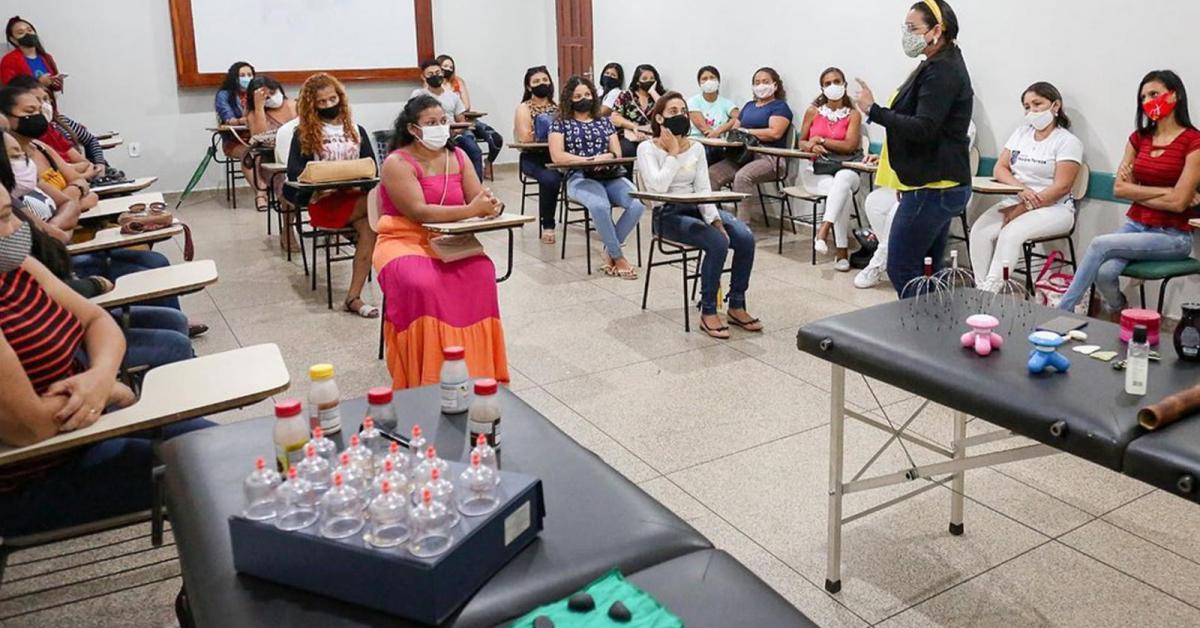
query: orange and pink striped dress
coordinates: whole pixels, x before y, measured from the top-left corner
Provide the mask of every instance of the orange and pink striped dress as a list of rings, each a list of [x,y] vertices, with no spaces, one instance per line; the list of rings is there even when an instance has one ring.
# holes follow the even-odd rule
[[[492,378],[505,383],[510,379],[499,309],[494,264],[485,254],[449,263],[436,259],[429,243],[429,232],[418,223],[404,216],[392,203],[385,186],[380,195],[380,218],[373,262],[385,298],[384,327],[387,366],[393,378],[393,388],[402,389],[439,383],[443,357],[443,347],[460,345],[466,349],[466,361],[471,378]],[[414,168],[427,204],[466,205],[461,174],[466,166],[464,152],[455,148],[458,173],[426,176],[416,159],[401,148],[393,152]]]

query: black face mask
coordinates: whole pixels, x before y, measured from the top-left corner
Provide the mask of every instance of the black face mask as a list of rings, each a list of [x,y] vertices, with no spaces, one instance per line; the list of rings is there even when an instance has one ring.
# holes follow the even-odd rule
[[[592,98],[585,98],[583,99],[572,102],[572,108],[575,112],[584,113],[589,112],[592,110],[594,102]]]
[[[27,33],[16,40],[17,44],[22,47],[36,47],[39,43],[39,37],[34,33]]]
[[[648,93],[656,85],[656,81],[651,80],[651,81],[639,81],[639,87]]]
[[[40,113],[33,114],[19,118],[19,122],[14,129],[14,131],[24,137],[34,139],[39,138],[47,132],[49,123],[43,115]]]
[[[444,77],[440,75],[434,75],[432,76],[426,77],[426,81],[429,86],[433,88],[439,87],[443,84]]]
[[[606,91],[619,87],[619,81],[617,78],[604,75],[600,78],[600,83],[603,89]]]
[[[691,126],[691,122],[686,114],[681,114],[669,117],[665,117],[661,125],[675,135],[680,136],[686,135],[689,131]]]
[[[442,72],[445,79],[451,78],[455,73],[455,69],[453,68],[447,69],[443,68]]]
[[[550,84],[545,83],[533,86],[530,90],[533,96],[540,98],[547,98],[551,96],[553,92],[553,88]]]
[[[328,107],[316,109],[317,114],[323,119],[328,120],[332,120],[337,118],[341,111],[340,102],[339,104]]]

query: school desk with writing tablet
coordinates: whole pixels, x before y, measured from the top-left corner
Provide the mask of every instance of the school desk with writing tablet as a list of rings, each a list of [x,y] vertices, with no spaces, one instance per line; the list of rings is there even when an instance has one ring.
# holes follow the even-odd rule
[[[497,283],[502,283],[512,275],[515,243],[514,229],[523,227],[523,225],[534,221],[535,217],[516,214],[503,213],[495,217],[486,219],[476,218],[453,222],[433,223],[427,223],[422,226],[432,233],[442,235],[458,235],[477,234],[502,230],[507,230],[507,268],[505,273],[496,279]]]
[[[991,194],[1008,195],[1020,193],[1024,188],[1002,183],[990,177],[977,176],[972,179],[972,190],[977,193],[984,194]]]
[[[133,234],[122,234],[119,227],[113,227],[98,231],[93,239],[82,242],[67,245],[68,252],[73,255],[95,252],[163,241],[183,233],[183,226],[177,222],[170,226],[162,229]]]
[[[549,147],[548,142],[510,142],[506,145],[521,152],[532,151],[530,152],[547,151]]]
[[[158,192],[136,194],[128,196],[108,198],[100,200],[97,206],[81,213],[79,220],[83,222],[105,218],[113,218],[129,210],[129,206],[140,203],[147,204],[164,201],[163,195]]]
[[[189,294],[217,282],[218,274],[214,260],[197,260],[133,273],[119,277],[116,281],[114,289],[107,293],[91,298],[90,302],[105,308],[113,308],[168,297]]]
[[[158,177],[151,176],[149,177],[139,177],[127,183],[122,183],[105,186],[97,186],[90,189],[99,196],[104,197],[131,194],[145,189],[157,182]]]
[[[99,139],[99,145],[102,150],[109,150],[117,147],[123,144],[123,139],[120,135],[116,135],[103,139]]]
[[[640,190],[629,193],[633,197],[638,199],[656,203],[703,204],[739,203],[749,197],[748,194],[717,190],[709,192],[677,193],[660,193]]]
[[[731,141],[723,138],[715,138],[702,137],[698,138],[688,138],[705,146],[720,148],[742,148],[746,145],[740,142]]]
[[[152,369],[145,376],[140,399],[131,406],[103,415],[97,422],[86,428],[60,434],[30,446],[19,448],[0,446],[0,466],[41,457],[108,439],[189,419],[218,413],[252,404],[287,389],[290,384],[290,377],[278,347],[272,343],[253,346],[169,364]]]

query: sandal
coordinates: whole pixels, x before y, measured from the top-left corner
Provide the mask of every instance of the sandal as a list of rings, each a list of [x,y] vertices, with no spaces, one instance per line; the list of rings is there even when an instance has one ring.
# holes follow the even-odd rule
[[[601,253],[601,257],[602,263],[599,269],[604,275],[612,277],[613,276],[617,276],[617,272],[613,260],[604,253]]]
[[[703,317],[702,316],[699,322],[699,327],[709,336],[715,339],[726,340],[730,338],[729,330],[729,326],[722,326],[715,328],[709,328],[704,322]]]
[[[209,328],[206,324],[200,323],[189,323],[188,332],[188,338],[196,338],[208,332]]]
[[[263,212],[268,211],[269,206],[266,194],[257,194],[255,197],[255,207],[256,211]]]
[[[754,332],[762,332],[764,328],[761,322],[757,317],[750,320],[744,321],[739,319],[732,314],[727,312],[726,317],[729,323],[747,331]]]
[[[363,318],[373,319],[380,317],[380,311],[377,307],[369,305],[362,301],[361,297],[356,297],[348,299],[344,302],[344,308],[346,312],[354,313]],[[356,309],[351,305],[357,300],[362,304]]]
[[[556,244],[556,233],[554,229],[543,229],[541,232],[541,242],[544,244]]]

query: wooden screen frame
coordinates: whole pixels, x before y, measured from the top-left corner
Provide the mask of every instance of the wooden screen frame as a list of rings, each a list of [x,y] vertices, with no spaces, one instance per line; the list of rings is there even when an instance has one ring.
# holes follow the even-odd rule
[[[222,85],[225,72],[207,73],[198,71],[192,10],[192,0],[169,0],[173,37],[177,84],[181,87],[212,87]],[[381,81],[420,80],[421,73],[419,67],[398,67],[394,68],[352,69],[323,69],[274,71],[268,68],[255,68],[259,72],[269,75],[284,83],[301,83],[309,76],[317,72],[328,72],[343,81]],[[415,17],[418,60],[434,58],[432,0],[413,0]]]

